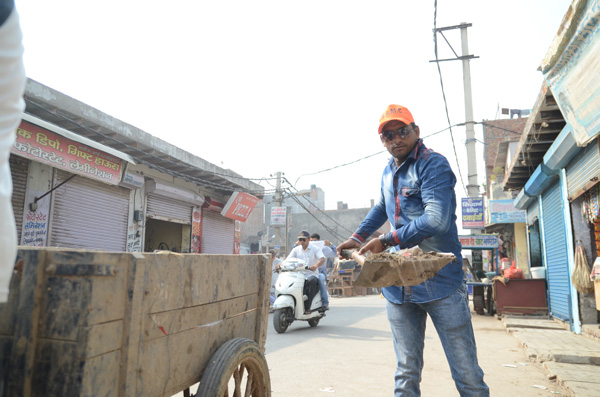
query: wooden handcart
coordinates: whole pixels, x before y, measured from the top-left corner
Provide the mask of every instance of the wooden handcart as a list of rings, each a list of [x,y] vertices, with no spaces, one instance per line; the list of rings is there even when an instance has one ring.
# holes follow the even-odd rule
[[[165,253],[117,253],[49,248],[23,248],[19,251],[8,302],[0,305],[0,396],[169,396],[182,391],[185,396],[191,396],[190,386],[200,383],[195,395],[211,397],[233,395],[270,396],[270,379],[264,352],[267,328],[271,263],[266,255],[205,255]]]

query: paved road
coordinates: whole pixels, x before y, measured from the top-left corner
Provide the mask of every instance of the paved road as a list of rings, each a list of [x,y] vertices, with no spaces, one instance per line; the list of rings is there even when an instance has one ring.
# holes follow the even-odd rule
[[[269,327],[266,345],[266,356],[270,371],[273,397],[344,396],[391,396],[393,392],[393,379],[395,360],[384,302],[378,295],[365,297],[331,298],[331,309],[316,328],[310,328],[307,322],[294,322],[284,334],[277,334],[272,325],[272,315],[269,316]],[[568,396],[566,390],[547,378],[540,364],[528,362],[524,351],[513,336],[507,333],[501,322],[490,316],[480,316],[473,313],[473,321],[478,347],[479,361],[486,375],[485,379],[490,387],[492,396],[547,396],[551,395]],[[423,396],[458,396],[440,343],[432,323],[428,321],[425,345],[425,364],[421,387]]]

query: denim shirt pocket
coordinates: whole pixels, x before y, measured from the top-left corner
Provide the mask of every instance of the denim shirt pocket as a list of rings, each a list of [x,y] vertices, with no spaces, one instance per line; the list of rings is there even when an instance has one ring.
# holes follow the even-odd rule
[[[419,216],[423,214],[423,207],[420,187],[416,186],[402,186],[399,191],[400,195],[400,203],[402,212],[412,220],[412,216]]]

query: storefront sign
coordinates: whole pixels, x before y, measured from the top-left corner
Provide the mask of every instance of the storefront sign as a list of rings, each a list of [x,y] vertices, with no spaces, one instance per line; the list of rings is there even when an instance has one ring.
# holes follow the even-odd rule
[[[459,235],[458,237],[463,249],[492,249],[499,247],[498,235]]]
[[[506,200],[489,200],[490,221],[492,224],[503,223],[525,223],[527,215],[525,210],[519,210],[514,207],[514,200],[510,199]]]
[[[126,252],[143,252],[142,241],[142,232],[143,226],[138,223],[139,222],[135,222],[128,226],[127,239]]]
[[[252,212],[259,200],[258,198],[247,193],[239,192],[234,192],[221,211],[222,216],[238,221],[245,222]]]
[[[37,206],[36,211],[33,211],[28,208],[23,215],[23,221],[20,245],[35,247],[43,247],[47,245],[47,241],[50,209],[50,201],[49,197],[46,197],[36,202]],[[25,202],[30,203],[35,201],[35,197],[41,197],[46,191],[39,191],[31,189],[28,190]]]
[[[81,175],[110,184],[115,185],[119,183],[123,166],[122,160],[114,156],[83,144],[71,140],[35,125],[22,121],[20,126],[17,130],[16,140],[11,149],[13,153],[72,173]]]
[[[270,224],[272,225],[281,226],[285,226],[286,224],[286,207],[272,207],[271,210],[271,219]]]
[[[484,212],[483,197],[471,197],[467,198],[462,198],[462,229],[482,229],[485,227],[484,218]]]
[[[234,254],[240,254],[240,250],[241,246],[240,242],[241,242],[240,236],[241,232],[241,222],[237,220],[235,220],[234,225]]]
[[[202,223],[201,210],[197,207],[193,207],[192,214],[192,239],[190,252],[195,253],[200,253],[201,249],[201,237]]]

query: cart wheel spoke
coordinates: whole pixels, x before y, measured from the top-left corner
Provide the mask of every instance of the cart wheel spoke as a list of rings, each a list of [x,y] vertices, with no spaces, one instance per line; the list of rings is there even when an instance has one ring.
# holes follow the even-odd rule
[[[244,397],[251,397],[254,390],[253,383],[253,378],[249,372],[248,381],[247,379],[246,389],[244,395]]]
[[[229,341],[222,345],[213,356],[209,365],[205,370],[198,391],[198,396],[270,397],[270,383],[268,367],[263,352],[253,340],[242,338],[238,338]]]

